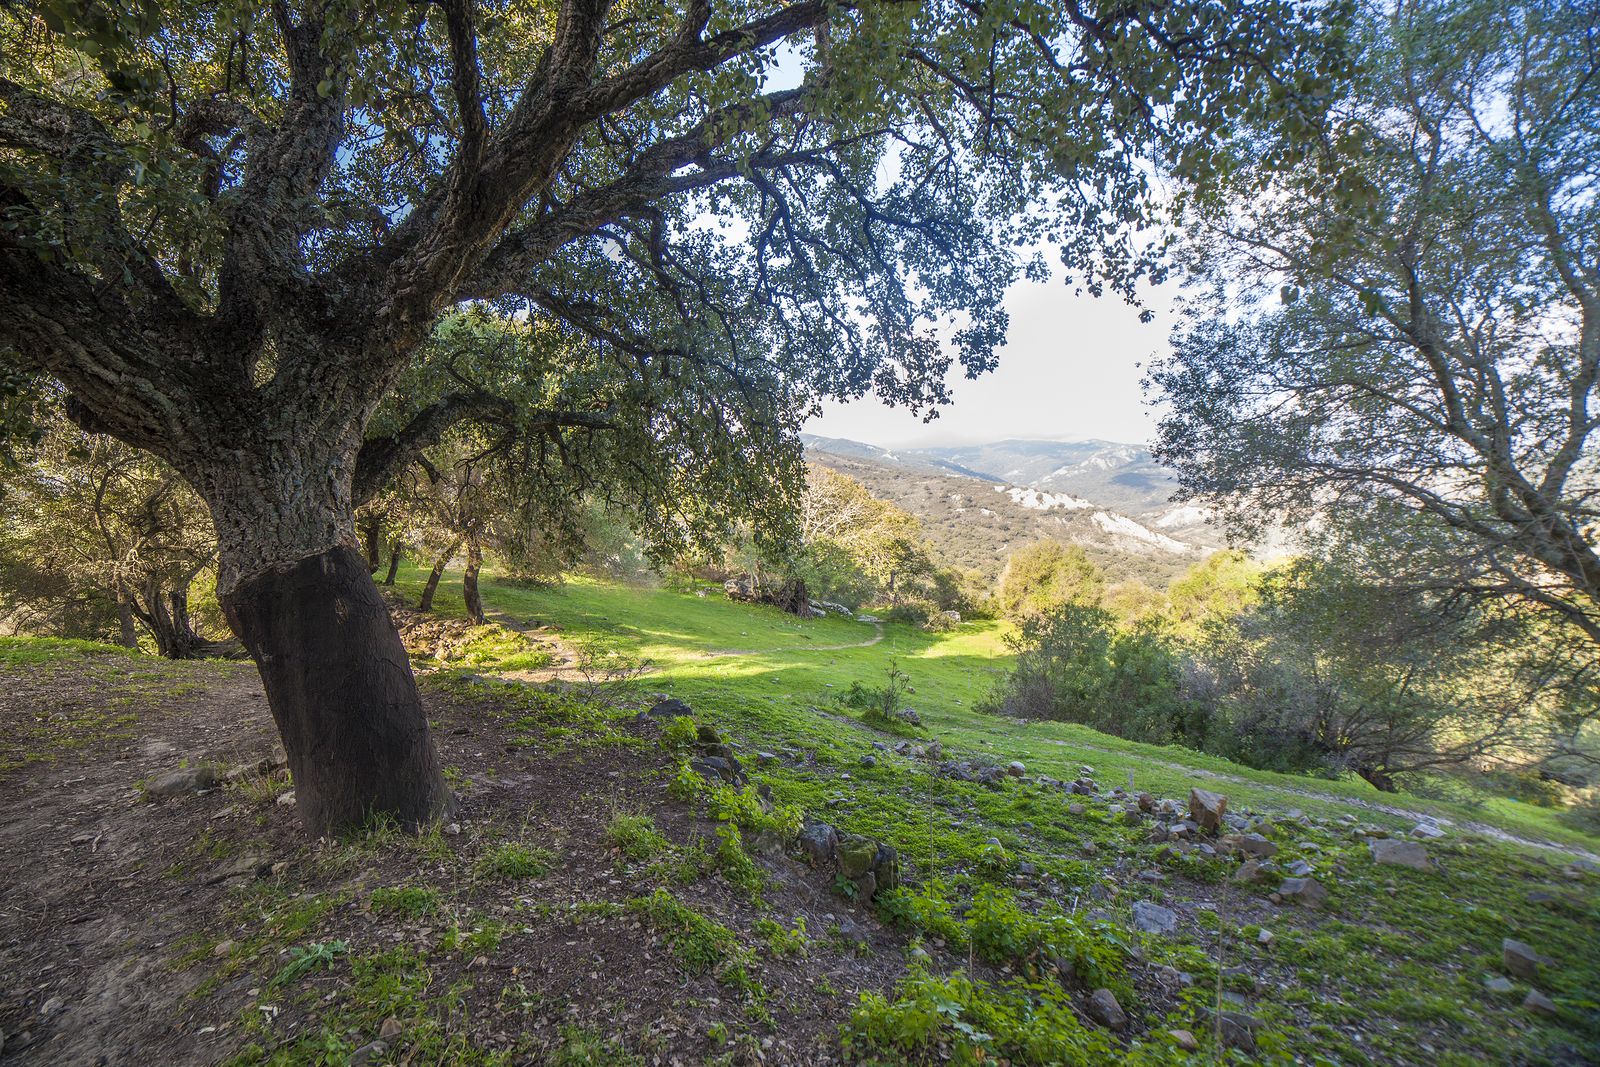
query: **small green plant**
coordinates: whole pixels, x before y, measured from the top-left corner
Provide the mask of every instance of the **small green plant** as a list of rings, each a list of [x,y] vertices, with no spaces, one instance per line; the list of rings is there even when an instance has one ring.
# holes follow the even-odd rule
[[[876,993],[865,993],[841,1032],[841,1042],[849,1057],[884,1062],[920,1062],[933,1059],[936,1050],[944,1050],[944,1057],[958,1064],[1005,1062],[1040,1064],[1083,1064],[1123,1062],[1102,1034],[1081,1024],[1067,995],[1056,986],[1020,984],[992,985],[959,972],[941,978],[916,967],[900,985],[893,1000]]]
[[[453,924],[441,939],[440,949],[447,952],[460,952],[467,957],[486,956],[498,949],[507,931],[506,925],[493,921],[483,921],[466,928]]]
[[[731,1040],[731,1033],[727,1025],[721,1022],[711,1023],[707,1030],[707,1041],[714,1046],[719,1047],[727,1045]]]
[[[693,744],[697,736],[695,720],[687,716],[675,716],[666,722],[662,729],[661,743],[668,748],[686,748]]]
[[[548,874],[556,855],[550,850],[517,842],[506,842],[480,857],[474,865],[474,872],[481,877],[508,880],[531,878],[541,878]]]
[[[769,954],[775,958],[802,958],[808,955],[810,943],[804,917],[800,916],[796,920],[796,924],[793,929],[787,929],[781,923],[766,917],[758,918],[754,925],[755,931],[766,940]]]
[[[647,860],[663,854],[670,848],[670,843],[657,828],[653,819],[647,814],[626,814],[620,812],[612,816],[606,831],[607,840],[628,860]]]
[[[335,960],[348,955],[349,947],[344,940],[295,947],[288,951],[288,960],[269,982],[268,988],[279,988],[296,982],[314,970],[330,968]]]
[[[759,1002],[764,998],[764,991],[749,973],[750,953],[742,948],[735,933],[684,904],[663,889],[658,889],[649,896],[637,898],[629,904],[630,909],[637,911],[663,936],[674,955],[685,970],[694,975],[713,973],[720,982],[749,994]]]
[[[730,884],[752,898],[757,899],[766,885],[766,876],[745,851],[740,832],[736,826],[724,824],[717,827],[718,845],[715,855],[717,869]]]
[[[865,686],[858,682],[852,682],[848,688],[837,697],[839,703],[860,713],[862,720],[872,725],[881,727],[902,725],[899,715],[904,695],[910,688],[910,677],[899,669],[896,661],[891,660],[886,668],[886,683],[881,686]]]
[[[381,887],[373,891],[369,899],[371,908],[374,912],[400,915],[409,918],[421,918],[435,913],[439,909],[440,897],[439,891],[431,887],[404,886],[400,887]]]

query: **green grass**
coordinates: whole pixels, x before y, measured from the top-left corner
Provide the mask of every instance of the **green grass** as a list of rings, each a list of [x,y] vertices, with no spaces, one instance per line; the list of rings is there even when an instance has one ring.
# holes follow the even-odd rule
[[[1092,765],[1100,782],[1180,797],[1209,778],[1238,807],[1300,810],[1325,816],[1353,812],[1366,821],[1399,829],[1409,828],[1412,820],[1342,801],[1391,806],[1460,822],[1479,822],[1519,836],[1600,851],[1600,838],[1564,824],[1555,810],[1486,794],[1471,804],[1380,792],[1355,775],[1333,780],[1263,771],[1187,749],[1127,741],[1074,724],[1050,722],[1017,723],[976,710],[1009,666],[1003,621],[975,621],[947,634],[930,634],[907,624],[882,623],[883,639],[871,646],[817,651],[818,647],[867,642],[875,627],[843,618],[799,619],[771,608],[734,603],[716,591],[704,596],[664,589],[632,587],[579,576],[559,586],[529,588],[498,583],[491,577],[484,586],[489,607],[518,619],[555,624],[569,642],[602,646],[649,659],[655,667],[647,687],[683,698],[702,716],[756,743],[813,747],[852,763],[874,733],[841,731],[835,716],[859,717],[836,702],[852,683],[881,687],[892,663],[909,676],[912,690],[902,701],[924,719],[923,738],[1001,761],[1021,759],[1031,771],[1071,780],[1080,765]],[[462,611],[458,584],[450,575],[435,601],[445,613]],[[415,596],[425,575],[418,569],[402,570],[399,586]],[[483,669],[510,669],[489,661]]]
[[[1131,900],[1170,891],[1133,884],[1115,894],[1116,922],[1094,924],[1034,900],[1021,909],[1011,876],[1026,862],[1048,872],[1075,897],[1093,892],[1117,857],[1217,888],[1233,868],[1195,855],[1162,854],[1095,802],[1080,817],[1067,814],[1069,798],[1032,780],[1040,773],[1067,780],[1089,764],[1099,782],[1181,798],[1196,784],[1225,792],[1233,808],[1359,818],[1363,824],[1407,830],[1416,818],[1364,806],[1378,804],[1597,851],[1600,840],[1558,822],[1554,811],[1502,797],[1467,803],[1380,793],[1360,779],[1322,779],[1260,771],[1190,750],[1132,743],[1073,724],[1007,721],[976,710],[1008,665],[1005,623],[981,620],[939,636],[905,625],[874,626],[843,619],[804,620],[710,596],[578,579],[554,589],[485,584],[488,603],[509,615],[556,625],[566,641],[649,658],[655,666],[642,689],[677,696],[747,750],[802,752],[807,760],[750,770],[786,811],[804,810],[854,832],[896,844],[910,876],[909,888],[878,897],[879,914],[916,935],[965,951],[1033,984],[912,976],[894,998],[865,1002],[845,1030],[852,1047],[897,1061],[918,1058],[924,1041],[962,1040],[992,1056],[1037,1039],[1054,1054],[1094,1058],[1100,1037],[1079,1027],[1038,966],[1042,959],[1068,959],[1079,976],[1129,992],[1119,969]],[[1229,965],[1247,957],[1272,974],[1299,976],[1255,998],[1263,1049],[1362,1063],[1380,1059],[1468,1064],[1472,1048],[1491,1059],[1597,1037],[1589,1013],[1600,971],[1588,944],[1596,903],[1548,904],[1528,899],[1532,888],[1562,889],[1561,856],[1457,832],[1429,846],[1449,875],[1374,866],[1363,845],[1336,826],[1271,830],[1282,863],[1309,858],[1330,894],[1329,907],[1308,930],[1286,921],[1266,948],[1224,914],[1208,913],[1211,936],[1228,945]],[[1500,1001],[1485,1000],[1481,978],[1496,971],[1501,937],[1531,939],[1560,961],[1545,985],[1564,1013],[1556,1023],[1532,1020],[1519,1007],[1525,986]],[[1031,778],[996,791],[938,776],[934,765],[873,749],[908,738],[941,742],[955,758],[1022,759]],[[716,930],[704,928],[662,894],[641,903],[688,969],[711,967],[749,958]],[[882,686],[892,666],[910,677],[903,703],[922,716],[921,730],[874,731],[837,698],[853,684]],[[673,794],[733,826],[763,819],[750,794],[707,787],[691,774]],[[1146,957],[1193,973],[1198,990],[1215,990],[1219,977],[1212,944],[1141,940]],[[1191,1029],[1208,1042],[1200,993],[1180,1001],[1161,1025]],[[1454,1035],[1435,1056],[1424,1047],[1433,1021]],[[1130,1060],[1169,1061],[1158,1037]],[[737,885],[740,865],[719,857],[718,869]],[[1364,1043],[1350,1039],[1346,1027],[1371,1020]],[[1267,896],[1277,879],[1231,891]]]

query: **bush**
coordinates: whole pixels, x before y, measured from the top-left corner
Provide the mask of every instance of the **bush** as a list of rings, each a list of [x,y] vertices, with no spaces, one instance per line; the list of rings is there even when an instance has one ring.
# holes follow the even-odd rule
[[[1204,706],[1185,696],[1181,656],[1154,625],[1119,628],[1114,617],[1104,609],[1068,604],[1023,620],[1019,635],[1010,640],[1018,656],[1016,667],[986,704],[987,710],[1022,718],[1061,720],[1086,724],[1107,733],[1156,744],[1178,742],[1200,748],[1209,719]]]
[[[886,683],[882,686],[865,686],[855,681],[836,699],[845,706],[859,712],[864,722],[880,727],[903,725],[899,715],[902,705],[903,696],[910,686],[909,676],[899,669],[896,661],[891,661],[886,670]]]

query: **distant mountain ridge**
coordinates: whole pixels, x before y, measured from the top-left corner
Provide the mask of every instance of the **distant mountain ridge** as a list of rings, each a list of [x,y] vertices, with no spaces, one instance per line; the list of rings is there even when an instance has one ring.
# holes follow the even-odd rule
[[[879,497],[893,501],[921,519],[927,535],[950,562],[996,574],[1011,550],[1036,540],[1050,539],[1083,545],[1114,579],[1134,576],[1159,584],[1220,544],[1217,533],[1205,524],[1205,509],[1170,502],[1177,480],[1141,446],[1105,441],[1002,441],[976,445],[889,449],[852,440],[803,435],[810,459],[858,479]]]
[[[1174,509],[1171,499],[1179,487],[1175,475],[1155,461],[1148,449],[1141,445],[1099,440],[1067,441],[1012,439],[969,445],[889,449],[846,439],[801,435],[809,451],[899,465],[907,469],[933,471],[1052,492],[1064,492],[1131,516],[1156,518]]]

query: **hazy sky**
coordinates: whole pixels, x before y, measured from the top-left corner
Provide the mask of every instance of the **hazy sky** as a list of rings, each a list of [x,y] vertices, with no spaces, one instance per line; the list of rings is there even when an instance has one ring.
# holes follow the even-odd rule
[[[1143,444],[1153,435],[1154,414],[1143,402],[1141,365],[1164,350],[1172,321],[1169,292],[1148,292],[1145,302],[1157,315],[1149,325],[1139,323],[1137,310],[1116,297],[1075,297],[1068,285],[1058,279],[1042,284],[1020,282],[1010,290],[1005,304],[1011,316],[1008,345],[1000,352],[998,369],[973,381],[953,371],[951,404],[941,410],[941,417],[926,425],[903,410],[886,408],[872,395],[849,405],[829,404],[823,415],[806,425],[809,432],[888,446],[964,443],[1011,438],[1054,438],[1085,437]]]

